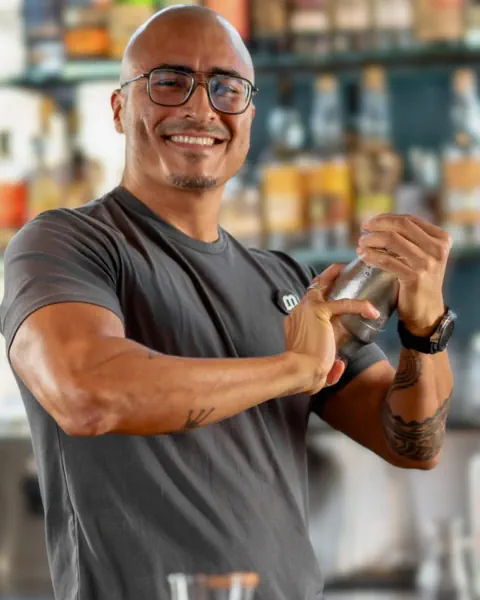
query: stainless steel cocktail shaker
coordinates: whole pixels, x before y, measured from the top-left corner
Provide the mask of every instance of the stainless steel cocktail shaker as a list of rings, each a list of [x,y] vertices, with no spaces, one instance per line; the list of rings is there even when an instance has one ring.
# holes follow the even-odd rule
[[[374,320],[366,319],[360,315],[344,315],[337,318],[342,330],[337,339],[337,348],[339,355],[347,358],[362,346],[373,341],[386,324],[396,308],[398,299],[399,283],[397,277],[381,269],[367,265],[359,258],[348,264],[337,279],[328,298],[334,300],[347,298],[352,299],[365,299],[370,301],[381,313],[380,317]]]

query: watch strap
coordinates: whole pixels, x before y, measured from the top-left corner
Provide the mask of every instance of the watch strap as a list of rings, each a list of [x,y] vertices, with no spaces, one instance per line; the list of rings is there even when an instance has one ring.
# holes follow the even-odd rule
[[[446,306],[445,312],[441,320],[435,329],[427,336],[416,336],[409,331],[401,320],[398,321],[398,326],[397,330],[402,344],[405,348],[414,350],[426,354],[434,354],[443,350],[446,346],[448,342],[444,335],[446,324],[456,319],[456,315]]]
[[[403,322],[399,320],[398,323],[398,333],[402,346],[408,349],[412,349],[425,354],[431,354],[434,349],[432,348],[431,335],[424,337],[416,336],[408,330]]]

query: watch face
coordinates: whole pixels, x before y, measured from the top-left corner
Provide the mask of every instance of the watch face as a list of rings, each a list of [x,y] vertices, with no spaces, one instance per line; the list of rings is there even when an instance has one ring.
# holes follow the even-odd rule
[[[442,329],[438,343],[438,349],[441,351],[445,349],[452,335],[454,330],[455,324],[454,318],[449,318],[444,325]]]

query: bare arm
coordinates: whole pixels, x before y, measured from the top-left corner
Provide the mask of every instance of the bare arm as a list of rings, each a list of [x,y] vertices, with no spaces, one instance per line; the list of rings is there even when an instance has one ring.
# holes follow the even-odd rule
[[[156,353],[133,341],[126,339],[120,319],[110,311],[93,305],[73,303],[65,303],[46,307],[32,314],[21,326],[11,347],[10,356],[14,369],[37,399],[67,433],[75,435],[97,435],[105,433],[156,434],[190,429],[225,419],[274,397],[301,392],[313,383],[314,374],[311,368],[294,353],[286,353],[272,357],[256,359],[194,359],[174,357]]]
[[[377,454],[393,465],[406,468],[427,469],[433,468],[438,462],[444,440],[446,419],[453,383],[453,379],[446,351],[434,356],[420,354],[406,349],[402,349],[397,372],[385,361],[373,365],[327,402],[323,412],[325,421]]]
[[[220,421],[273,398],[300,393],[314,394],[341,374],[335,359],[335,339],[330,320],[334,315],[356,313],[371,318],[379,315],[367,301],[353,300],[325,301],[320,289],[323,285],[327,286],[338,274],[339,268],[334,266],[316,279],[320,288],[309,291],[301,302],[284,322],[286,352],[271,357],[257,358],[200,359],[176,357],[153,352],[140,344],[126,338],[122,323],[114,313],[98,306],[84,303],[58,303],[39,309],[28,317],[19,328],[10,349],[11,362],[18,375],[42,405],[68,434],[86,436],[114,433],[148,435],[182,431]]]
[[[444,442],[446,422],[453,386],[453,376],[446,351],[433,356],[420,353],[402,348],[398,369],[384,405],[382,413],[383,428],[391,450],[400,458],[424,463],[433,467],[438,461]]]

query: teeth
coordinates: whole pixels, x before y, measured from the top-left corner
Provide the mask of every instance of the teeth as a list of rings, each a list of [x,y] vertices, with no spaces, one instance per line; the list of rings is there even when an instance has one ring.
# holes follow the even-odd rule
[[[195,144],[197,145],[212,146],[215,141],[213,138],[203,137],[197,137],[183,136],[177,135],[170,137],[171,141],[179,143]]]

